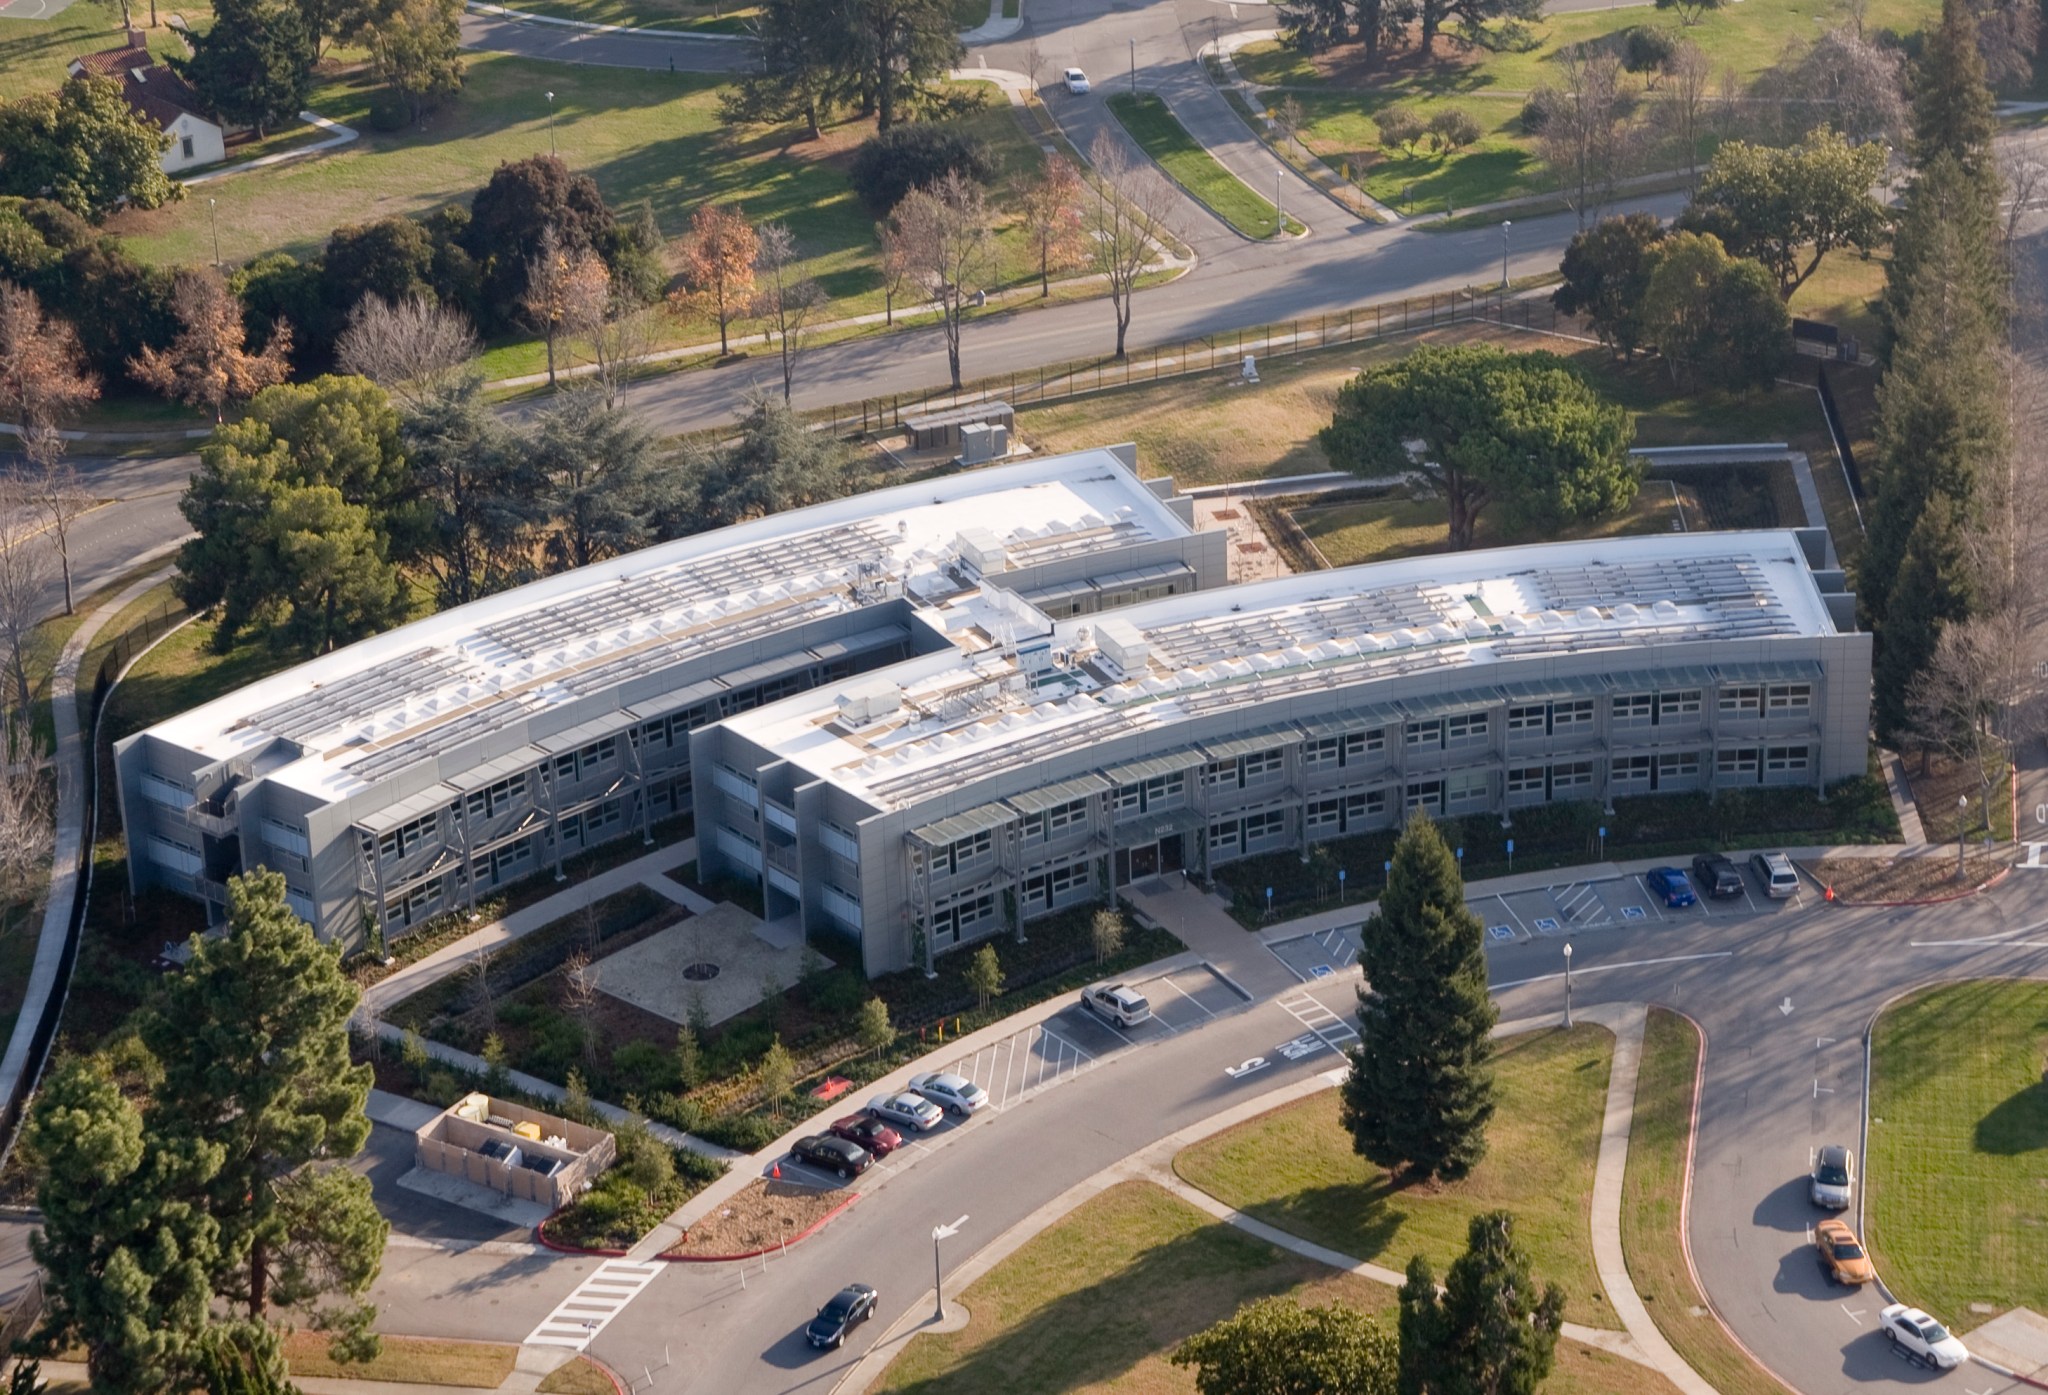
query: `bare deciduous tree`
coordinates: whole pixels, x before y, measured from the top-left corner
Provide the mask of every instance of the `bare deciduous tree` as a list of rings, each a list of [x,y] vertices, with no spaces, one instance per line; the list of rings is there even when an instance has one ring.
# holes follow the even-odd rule
[[[1133,162],[1120,143],[1104,131],[1099,131],[1088,154],[1096,176],[1084,216],[1093,270],[1105,278],[1111,298],[1116,327],[1115,355],[1124,357],[1138,280],[1176,233],[1173,219],[1178,206],[1176,193],[1152,165]]]
[[[601,315],[572,327],[590,352],[593,376],[607,408],[615,409],[622,406],[633,366],[648,357],[658,336],[654,310],[614,297]]]
[[[477,1013],[486,1029],[495,1025],[495,993],[491,975],[496,955],[494,949],[484,948],[476,952],[464,970],[468,983],[467,994],[471,1010]]]
[[[1990,798],[1998,740],[1992,722],[2001,709],[2001,677],[2004,667],[1998,654],[2009,618],[2000,614],[1949,623],[1942,628],[1931,658],[1909,683],[1906,698],[1909,734],[1924,755],[1935,753],[1964,767],[1979,784],[1981,797]]]
[[[1548,90],[1550,113],[1537,137],[1538,150],[1583,230],[1609,200],[1617,182],[1629,172],[1637,142],[1632,95],[1624,89],[1620,58],[1608,51],[1586,53],[1569,47],[1557,56],[1561,84]]]
[[[1039,174],[1018,186],[1014,198],[1028,242],[1039,262],[1042,298],[1049,295],[1050,272],[1075,266],[1085,257],[1087,236],[1083,223],[1085,187],[1079,169],[1063,156],[1048,155]]]
[[[893,222],[883,222],[878,230],[882,254],[881,263],[882,285],[885,295],[885,325],[893,326],[893,303],[912,282],[909,251]]]
[[[600,990],[600,975],[587,953],[579,947],[563,964],[562,1004],[564,1009],[578,1025],[581,1034],[586,1062],[595,1063],[599,1042],[596,1017]]]
[[[52,459],[62,450],[61,423],[99,396],[100,380],[87,369],[77,333],[71,323],[46,316],[34,292],[0,280],[0,416],[20,426],[31,458]]]
[[[1041,76],[1045,61],[1043,53],[1036,39],[1034,38],[1028,43],[1025,53],[1025,69],[1030,81],[1032,97],[1036,98],[1042,81]]]
[[[52,550],[44,538],[32,497],[20,477],[12,476],[0,481],[0,662],[4,662],[13,689],[15,721],[23,732],[31,725],[34,696],[31,677],[45,644],[38,627],[45,611]]]
[[[528,280],[523,307],[532,326],[541,333],[546,346],[549,387],[557,386],[556,341],[561,334],[602,314],[610,296],[610,277],[601,259],[587,249],[572,249],[565,244],[558,229],[551,225],[543,229],[538,248],[528,264]]]
[[[212,412],[217,422],[224,419],[225,406],[285,380],[293,337],[289,323],[280,319],[262,351],[248,353],[241,304],[219,272],[207,266],[180,271],[173,294],[173,309],[182,329],[167,349],[145,348],[130,364],[130,371],[140,382],[165,395]]]
[[[1846,24],[1827,30],[1811,42],[1790,44],[1780,62],[1758,78],[1754,91],[1755,123],[1762,135],[1790,144],[1820,126],[1831,125],[1856,143],[1877,140],[1898,141],[1906,125],[1905,83],[1901,55],[1894,49],[1859,37],[1853,26]]]
[[[36,883],[48,875],[53,845],[53,815],[50,786],[43,773],[44,761],[25,728],[8,732],[0,758],[0,892],[15,900],[31,894]]]
[[[2004,244],[2010,254],[2023,217],[2038,198],[2048,191],[2048,143],[2038,134],[2015,134],[1998,143],[1997,152],[2000,171],[2004,178],[2007,198]]]
[[[67,546],[73,521],[96,505],[93,495],[86,489],[69,463],[62,458],[61,443],[54,428],[44,427],[31,432],[27,442],[28,470],[20,477],[20,488],[31,505],[47,520],[60,562],[65,615],[75,614],[72,574]]]
[[[766,222],[757,229],[757,248],[754,264],[756,290],[752,309],[755,316],[767,322],[767,330],[778,342],[784,403],[791,401],[796,360],[803,348],[805,327],[813,314],[826,302],[823,291],[806,270],[794,237],[786,222]]]
[[[962,388],[961,343],[965,311],[995,267],[995,248],[991,216],[983,187],[957,170],[950,170],[938,180],[907,195],[890,216],[891,234],[904,258],[909,278],[925,289],[940,311],[948,350],[951,385],[956,392]]]
[[[1703,49],[1687,36],[1677,43],[1666,66],[1668,81],[1659,105],[1672,136],[1683,150],[1690,188],[1697,188],[1699,145],[1708,102],[1712,66]]]
[[[469,368],[481,348],[477,334],[461,312],[414,295],[395,303],[367,294],[351,311],[349,323],[337,341],[337,363],[347,372],[371,379],[404,404],[415,405],[440,394]]]

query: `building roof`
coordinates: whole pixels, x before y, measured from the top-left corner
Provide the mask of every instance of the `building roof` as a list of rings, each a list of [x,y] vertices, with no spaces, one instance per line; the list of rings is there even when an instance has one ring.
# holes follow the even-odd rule
[[[78,56],[71,66],[74,73],[82,70],[121,82],[123,98],[132,109],[156,123],[159,128],[167,128],[188,113],[216,125],[206,113],[206,103],[176,72],[154,59],[145,43],[132,40],[128,45]]]
[[[1380,710],[1411,721],[1492,701],[1481,689],[1576,692],[1590,676],[1641,665],[1645,648],[1705,641],[1749,641],[1746,659],[1777,660],[1771,641],[1834,634],[1835,626],[1794,533],[1777,531],[1659,536],[1536,545],[1364,565],[1161,600],[1054,625],[1051,666],[1032,671],[1032,658],[1011,653],[934,654],[865,676],[864,682],[894,681],[902,697],[878,708],[888,716],[853,726],[833,713],[830,690],[813,691],[727,720],[728,728],[879,808],[904,808],[1008,771],[1123,738],[1225,714],[1243,714],[1235,732],[1261,731],[1268,745],[1300,737],[1294,728],[1275,735],[1273,704],[1336,689],[1359,689],[1330,705],[1360,708],[1378,699],[1371,684],[1408,675],[1437,674],[1429,695]],[[1213,723],[1199,740],[1209,759],[1243,744],[1213,737]]]
[[[979,580],[1062,555],[1078,555],[1143,541],[1185,537],[1191,529],[1108,450],[1091,450],[896,486],[677,540],[433,615],[271,677],[153,727],[149,734],[213,761],[260,756],[266,777],[331,798],[345,796],[525,718],[577,702],[698,658],[738,650],[811,621],[848,613],[900,593],[919,605],[930,623],[967,648],[989,648],[1008,632],[1007,600],[985,596]],[[900,642],[909,633],[899,624],[843,636],[832,644],[848,650]],[[768,679],[787,656],[754,650],[748,660]],[[685,691],[672,688],[654,708],[688,705]],[[574,726],[600,714],[588,705],[561,724]]]

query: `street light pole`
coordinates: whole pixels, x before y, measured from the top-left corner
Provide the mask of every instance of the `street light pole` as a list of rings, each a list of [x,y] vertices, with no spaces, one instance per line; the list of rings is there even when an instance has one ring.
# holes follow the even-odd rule
[[[1135,77],[1135,41],[1134,37],[1128,40],[1130,57],[1130,91],[1135,95],[1137,91]]]
[[[945,1317],[943,1302],[942,1271],[940,1265],[940,1240],[957,1234],[970,1217],[963,1215],[951,1224],[935,1226],[932,1231],[934,1250],[934,1279],[936,1306],[933,1319],[934,1323],[943,1322]]]
[[[1969,806],[1969,799],[1967,793],[1958,796],[1958,859],[1957,880],[1961,881],[1965,875],[1965,859],[1966,837],[1965,823]]]
[[[1573,945],[1568,941],[1563,946],[1565,965],[1566,988],[1565,1027],[1569,1031],[1573,1026],[1573,1014],[1572,991],[1573,987],[1572,970]]]
[[[551,156],[556,156],[554,105],[555,95],[551,90],[545,93],[549,106],[549,118],[550,152]]]
[[[1502,272],[1501,283],[1504,290],[1509,285],[1509,272],[1508,268],[1509,252],[1509,233],[1512,226],[1511,220],[1504,219],[1501,224],[1502,244]]]
[[[218,234],[217,211],[217,201],[210,196],[208,203],[214,253],[213,264],[217,272],[221,266],[221,258]]]
[[[1285,230],[1285,222],[1284,207],[1282,201],[1282,189],[1283,167],[1275,165],[1275,180],[1276,238],[1283,235]]]

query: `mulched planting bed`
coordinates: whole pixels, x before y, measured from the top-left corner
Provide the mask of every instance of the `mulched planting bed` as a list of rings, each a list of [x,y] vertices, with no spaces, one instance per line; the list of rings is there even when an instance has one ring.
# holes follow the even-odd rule
[[[2011,864],[2013,858],[2009,849],[1973,850],[1967,856],[1965,877],[1957,879],[1955,850],[1938,848],[1904,857],[1845,857],[1825,859],[1809,868],[1822,883],[1833,888],[1838,899],[1851,902],[1890,902],[1954,896],[1978,887]]]
[[[792,1241],[856,1195],[848,1190],[811,1187],[785,1180],[759,1179],[693,1224],[682,1241],[663,1253],[669,1258],[702,1258],[739,1255],[778,1246],[786,1240]]]

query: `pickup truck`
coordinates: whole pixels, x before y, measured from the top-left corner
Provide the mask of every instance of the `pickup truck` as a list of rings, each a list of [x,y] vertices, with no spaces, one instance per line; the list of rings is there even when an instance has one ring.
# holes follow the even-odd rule
[[[1080,992],[1081,1005],[1119,1027],[1132,1027],[1150,1018],[1152,1014],[1148,999],[1135,989],[1122,984],[1090,986]]]

